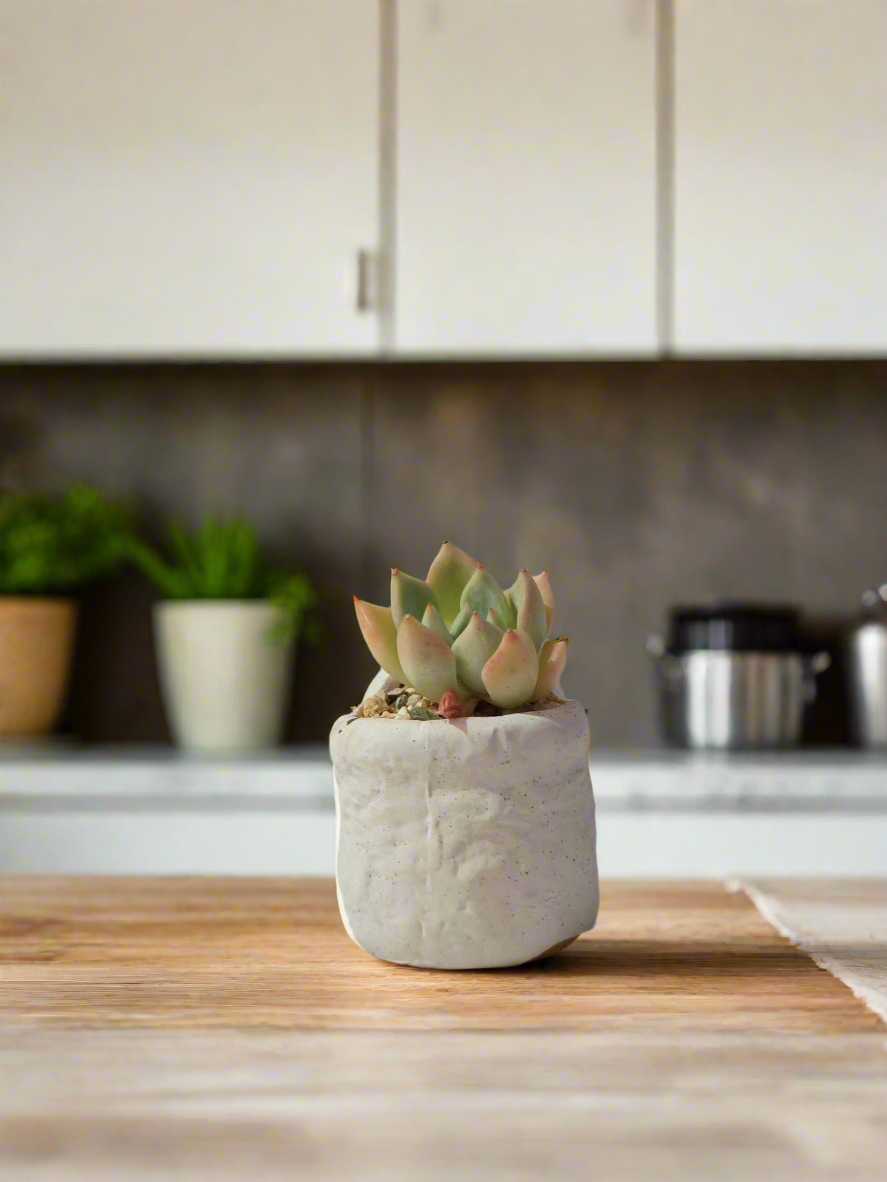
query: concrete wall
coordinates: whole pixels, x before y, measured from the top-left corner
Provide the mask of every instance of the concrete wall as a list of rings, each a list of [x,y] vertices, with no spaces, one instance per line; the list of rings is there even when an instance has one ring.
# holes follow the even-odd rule
[[[674,602],[746,597],[799,601],[812,612],[816,629],[829,638],[853,611],[864,586],[887,577],[887,362],[660,363],[437,366],[80,366],[0,368],[0,483],[41,487],[83,477],[140,502],[150,530],[172,512],[192,522],[207,512],[249,514],[272,549],[309,572],[323,594],[326,641],[319,650],[303,650],[290,730],[292,739],[323,738],[334,716],[355,699],[372,670],[352,617],[351,593],[385,601],[391,564],[421,576],[442,539],[457,541],[509,583],[520,566],[551,568],[558,600],[557,627],[572,638],[567,688],[587,704],[599,746],[644,746],[657,742],[655,702],[644,641]],[[151,644],[148,587],[132,573],[91,590],[86,597],[67,727],[90,740],[151,740],[166,737]],[[844,735],[840,669],[830,676],[812,726],[815,739],[836,741]]]

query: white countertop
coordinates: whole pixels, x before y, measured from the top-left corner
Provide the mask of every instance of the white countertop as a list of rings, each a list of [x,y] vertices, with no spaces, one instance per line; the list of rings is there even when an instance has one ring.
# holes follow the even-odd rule
[[[167,747],[78,748],[60,743],[0,750],[0,809],[44,809],[49,806],[82,807],[100,802],[127,809],[161,806],[188,809],[208,807],[316,810],[332,809],[332,773],[326,747],[320,744],[280,749],[266,754],[222,758],[187,756]],[[847,811],[887,813],[887,756],[835,749],[783,753],[714,755],[661,750],[625,752],[593,751],[590,763],[596,798],[601,811]]]

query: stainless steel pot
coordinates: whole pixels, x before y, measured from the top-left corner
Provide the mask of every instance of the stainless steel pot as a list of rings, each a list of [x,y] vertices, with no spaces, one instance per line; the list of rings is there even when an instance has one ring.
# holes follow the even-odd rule
[[[854,737],[865,748],[887,748],[887,601],[887,583],[876,590],[863,594],[863,603],[870,614],[852,631],[849,642],[848,662],[851,715]]]
[[[771,652],[704,650],[670,653],[661,637],[655,635],[648,640],[648,649],[657,659],[663,727],[667,741],[677,746],[698,749],[760,749],[793,747],[800,739],[805,704],[813,700],[816,692],[815,675],[830,665],[829,654],[803,655],[799,652]]]

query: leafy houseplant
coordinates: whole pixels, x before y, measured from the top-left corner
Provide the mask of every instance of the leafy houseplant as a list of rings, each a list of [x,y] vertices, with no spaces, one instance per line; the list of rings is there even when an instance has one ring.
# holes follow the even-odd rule
[[[314,639],[318,628],[313,612],[317,600],[307,575],[278,571],[264,555],[252,526],[241,520],[208,520],[192,533],[173,521],[169,527],[166,557],[138,536],[129,541],[130,560],[158,587],[163,600],[155,607],[155,633],[163,694],[172,729],[178,743],[188,749],[210,751],[249,750],[268,746],[280,741],[291,676],[293,651],[300,634]]]
[[[517,965],[561,949],[596,922],[598,899],[594,806],[588,766],[589,732],[584,708],[561,697],[560,680],[566,660],[567,638],[548,638],[555,606],[549,576],[521,571],[511,588],[504,592],[489,572],[457,547],[445,542],[423,581],[392,569],[390,608],[354,600],[360,629],[380,669],[359,706],[335,722],[330,743],[336,782],[338,895],[346,930],[367,951],[385,960],[425,967],[460,969]]]
[[[128,512],[91,487],[79,484],[62,493],[0,493],[0,737],[22,737],[46,734],[55,725],[62,707],[70,670],[77,611],[70,594],[90,581],[111,572],[124,558],[129,528]]]

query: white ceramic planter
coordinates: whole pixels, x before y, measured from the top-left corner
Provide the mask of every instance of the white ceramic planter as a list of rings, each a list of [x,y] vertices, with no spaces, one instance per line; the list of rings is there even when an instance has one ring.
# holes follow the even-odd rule
[[[154,622],[162,693],[169,723],[177,744],[187,749],[209,752],[234,752],[266,748],[280,742],[291,681],[294,645],[273,640],[270,635],[278,615],[272,604],[260,601],[168,601],[155,605]]]
[[[335,776],[337,820],[337,886],[340,910],[347,932],[364,950],[385,961],[439,969],[491,968],[525,963],[565,946],[596,923],[599,895],[596,856],[594,803],[588,763],[589,729],[582,705],[572,701],[553,709],[499,717],[421,722],[341,717],[333,727],[330,744]]]

